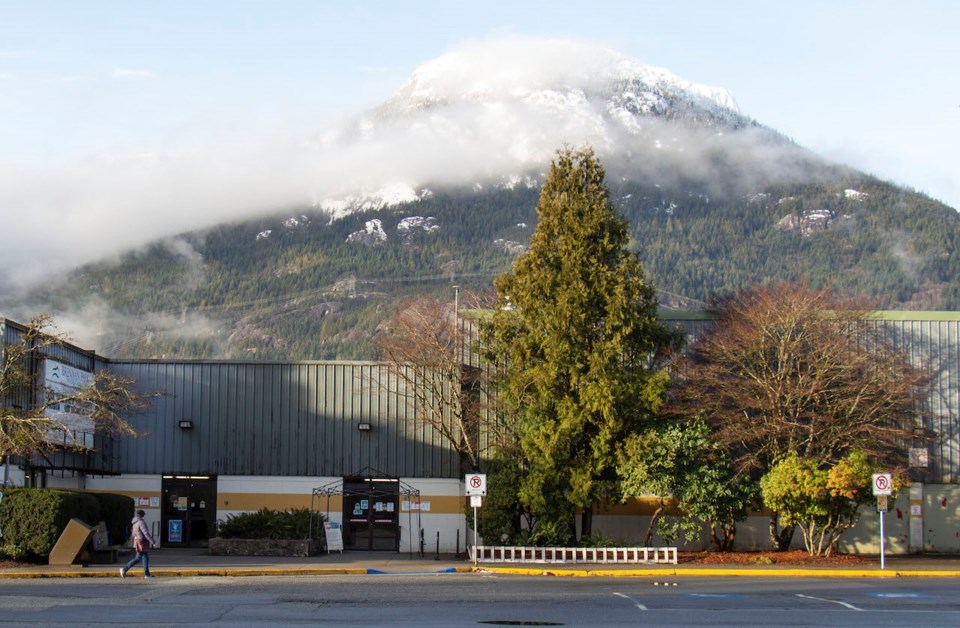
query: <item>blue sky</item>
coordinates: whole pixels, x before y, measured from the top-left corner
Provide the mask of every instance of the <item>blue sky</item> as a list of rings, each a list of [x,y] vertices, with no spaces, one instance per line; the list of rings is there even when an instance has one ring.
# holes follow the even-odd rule
[[[609,0],[508,2],[239,0],[56,0],[0,0],[0,207],[8,227],[25,234],[0,252],[0,263],[13,268],[43,244],[29,235],[38,218],[54,232],[75,238],[73,245],[43,252],[51,268],[66,266],[107,251],[230,217],[232,201],[208,212],[184,199],[211,197],[265,172],[283,171],[284,145],[294,145],[390,97],[418,66],[466,42],[508,35],[567,38],[604,46],[692,81],[729,89],[745,114],[825,156],[919,190],[960,209],[960,80],[956,79],[960,62],[960,3],[947,0],[755,2]],[[250,206],[271,204],[270,194],[288,182],[275,178],[259,195],[240,190]],[[160,180],[150,178],[159,163],[167,174]],[[163,199],[170,211],[159,211],[150,199]]]

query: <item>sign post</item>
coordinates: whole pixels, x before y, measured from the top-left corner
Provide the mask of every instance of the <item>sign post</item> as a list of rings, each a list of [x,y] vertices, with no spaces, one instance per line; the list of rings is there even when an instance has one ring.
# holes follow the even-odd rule
[[[471,497],[471,504],[474,514],[474,522],[473,526],[474,532],[473,557],[474,566],[477,566],[478,524],[478,516],[477,509],[482,503],[482,497],[486,495],[486,474],[472,473],[465,476],[466,495]]]
[[[878,499],[877,507],[880,518],[880,558],[881,570],[885,570],[885,547],[884,514],[887,509],[888,496],[892,495],[892,474],[886,473],[880,473],[872,475],[872,483],[873,493]]]

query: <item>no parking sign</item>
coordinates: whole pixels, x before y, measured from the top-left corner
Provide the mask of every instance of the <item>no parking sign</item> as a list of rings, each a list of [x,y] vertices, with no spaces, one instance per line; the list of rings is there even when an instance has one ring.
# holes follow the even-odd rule
[[[472,474],[466,474],[465,479],[466,495],[471,496],[475,495],[482,496],[486,496],[486,474],[474,473]]]
[[[892,474],[888,473],[872,474],[872,485],[873,493],[878,499],[878,508],[880,519],[880,559],[881,569],[885,569],[885,548],[884,515],[888,506],[886,497],[892,495],[893,489],[893,481]]]
[[[872,474],[873,494],[877,496],[883,495],[888,496],[892,495],[893,482],[892,475],[893,474],[885,473]]]

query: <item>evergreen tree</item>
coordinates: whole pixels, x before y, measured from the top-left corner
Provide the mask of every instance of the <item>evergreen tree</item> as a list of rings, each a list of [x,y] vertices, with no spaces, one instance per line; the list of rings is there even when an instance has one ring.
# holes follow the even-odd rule
[[[583,510],[582,536],[591,536],[592,504],[612,494],[618,444],[629,434],[645,424],[659,408],[668,380],[666,373],[656,369],[657,360],[680,341],[657,320],[657,298],[653,286],[647,282],[636,255],[628,251],[628,228],[610,201],[603,168],[590,149],[559,151],[544,184],[537,209],[538,222],[529,250],[517,260],[512,270],[497,279],[498,307],[481,332],[485,354],[499,366],[496,384],[506,418],[517,422],[521,450],[527,465],[521,481],[520,501],[553,524],[558,516],[571,523],[575,507]],[[567,505],[564,514],[554,510],[559,503]]]

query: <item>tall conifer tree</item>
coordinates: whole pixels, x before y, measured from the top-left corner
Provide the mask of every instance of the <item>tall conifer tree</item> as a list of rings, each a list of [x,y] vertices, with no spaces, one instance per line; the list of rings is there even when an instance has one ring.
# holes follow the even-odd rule
[[[539,221],[529,249],[497,283],[498,308],[483,330],[485,353],[500,366],[496,382],[506,419],[516,421],[526,467],[519,499],[535,512],[549,517],[582,509],[582,535],[591,535],[592,505],[609,494],[614,476],[616,447],[628,434],[644,426],[660,406],[668,380],[666,373],[656,368],[657,360],[680,341],[658,321],[656,291],[646,280],[637,256],[628,250],[628,228],[609,199],[604,170],[591,149],[559,151],[543,187],[537,209]]]

